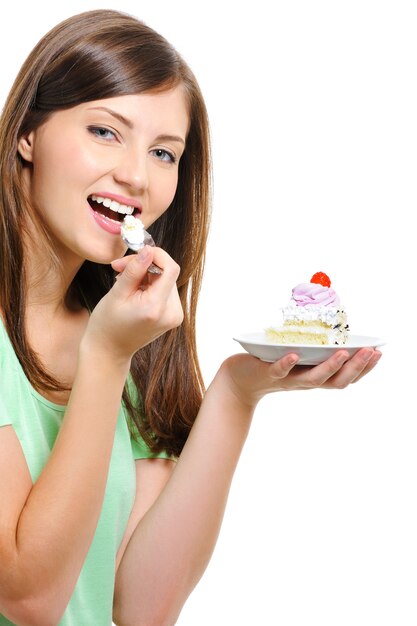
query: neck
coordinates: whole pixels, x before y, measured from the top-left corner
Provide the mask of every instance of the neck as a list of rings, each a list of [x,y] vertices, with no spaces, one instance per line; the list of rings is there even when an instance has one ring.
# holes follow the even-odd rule
[[[73,309],[76,303],[69,292],[69,288],[82,264],[84,259],[76,258],[65,258],[65,254],[57,255],[53,258],[43,253],[45,246],[39,245],[28,245],[25,264],[25,270],[27,289],[27,306],[33,308],[47,308],[53,311]]]

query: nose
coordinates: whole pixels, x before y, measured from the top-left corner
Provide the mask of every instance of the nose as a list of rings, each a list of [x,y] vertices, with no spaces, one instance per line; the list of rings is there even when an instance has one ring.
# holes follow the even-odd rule
[[[149,185],[148,161],[146,153],[142,153],[138,150],[127,150],[120,158],[113,172],[114,179],[119,184],[125,187],[129,187],[132,192],[139,193],[145,191]]]

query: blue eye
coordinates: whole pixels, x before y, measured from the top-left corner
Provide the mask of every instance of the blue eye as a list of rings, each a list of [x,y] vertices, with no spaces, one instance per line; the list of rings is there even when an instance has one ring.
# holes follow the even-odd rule
[[[108,140],[114,139],[116,134],[112,131],[104,127],[94,126],[89,126],[88,129],[92,134],[101,139]]]
[[[176,159],[175,155],[163,149],[156,149],[152,150],[152,152],[158,159],[164,162],[168,162],[175,163]]]

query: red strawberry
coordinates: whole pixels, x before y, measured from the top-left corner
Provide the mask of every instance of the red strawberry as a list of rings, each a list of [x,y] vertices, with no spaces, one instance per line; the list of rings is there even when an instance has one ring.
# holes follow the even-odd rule
[[[331,286],[331,282],[329,278],[325,273],[321,272],[316,272],[312,277],[310,281],[312,283],[319,284],[324,286],[329,287]]]

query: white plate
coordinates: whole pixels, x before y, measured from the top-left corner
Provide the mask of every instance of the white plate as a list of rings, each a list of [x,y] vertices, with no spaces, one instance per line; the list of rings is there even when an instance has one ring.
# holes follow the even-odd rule
[[[351,356],[362,347],[376,347],[384,345],[385,342],[379,338],[370,336],[350,335],[347,343],[343,345],[327,345],[323,346],[292,344],[275,344],[268,340],[264,332],[241,334],[232,339],[239,342],[246,351],[262,360],[269,362],[274,362],[289,353],[294,353],[298,355],[300,359],[298,363],[304,365],[315,365],[320,363],[327,359],[336,351],[342,349],[347,350]]]

